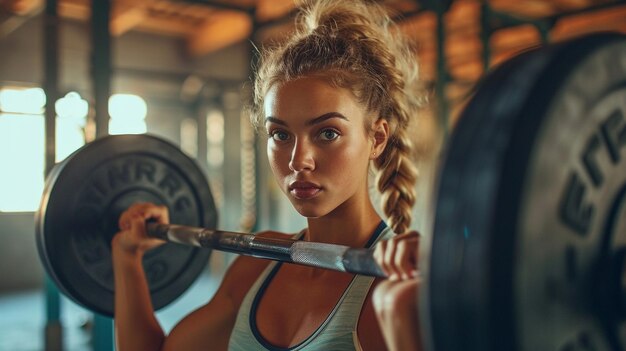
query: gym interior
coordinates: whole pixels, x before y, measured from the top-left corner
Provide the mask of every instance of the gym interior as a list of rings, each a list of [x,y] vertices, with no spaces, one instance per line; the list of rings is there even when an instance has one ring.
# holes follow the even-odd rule
[[[0,0],[0,199],[0,351],[71,350],[114,350],[112,318],[90,311],[60,291],[43,265],[39,245],[41,207],[46,177],[52,168],[83,146],[108,135],[151,134],[173,144],[198,165],[210,186],[220,229],[246,233],[270,229],[295,233],[306,225],[272,179],[266,156],[266,137],[251,126],[246,110],[259,49],[281,39],[292,30],[296,9],[292,0]],[[568,41],[597,32],[626,33],[626,2],[622,0],[455,0],[444,1],[408,0],[380,0],[413,44],[425,101],[413,132],[419,176],[412,228],[429,236],[435,215],[433,206],[440,162],[465,107],[487,73],[518,54],[535,47]],[[236,254],[213,250],[199,275],[182,294],[156,313],[166,332],[179,320],[211,297]]]

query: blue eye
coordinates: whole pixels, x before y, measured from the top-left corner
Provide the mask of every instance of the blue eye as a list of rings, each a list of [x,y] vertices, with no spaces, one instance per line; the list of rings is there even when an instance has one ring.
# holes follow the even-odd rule
[[[278,141],[285,141],[289,139],[289,134],[283,131],[277,130],[275,131],[270,132],[270,136],[273,140]]]
[[[336,130],[332,129],[325,129],[321,131],[320,136],[324,141],[331,141],[336,139],[339,137],[339,133]]]

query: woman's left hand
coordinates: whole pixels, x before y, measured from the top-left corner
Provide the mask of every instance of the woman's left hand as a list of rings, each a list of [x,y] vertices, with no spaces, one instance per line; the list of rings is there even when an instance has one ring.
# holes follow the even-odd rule
[[[414,278],[418,276],[418,270],[417,266],[418,260],[420,234],[415,231],[409,232],[397,235],[390,239],[378,243],[374,252],[374,258],[387,275],[389,279],[393,281]]]
[[[422,350],[420,328],[418,314],[417,298],[419,291],[420,281],[418,267],[419,240],[420,236],[418,232],[413,231],[398,235],[388,240],[380,242],[376,247],[374,253],[375,260],[383,269],[389,278],[379,283],[373,291],[373,304],[380,327],[389,351],[404,350]]]

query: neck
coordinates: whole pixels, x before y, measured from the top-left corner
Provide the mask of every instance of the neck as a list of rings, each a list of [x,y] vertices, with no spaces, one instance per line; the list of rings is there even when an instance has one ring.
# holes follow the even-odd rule
[[[376,211],[370,201],[363,201],[360,206],[345,204],[323,217],[308,219],[308,229],[304,239],[308,241],[321,242],[342,245],[353,247],[364,247],[374,231],[380,223],[381,219]]]

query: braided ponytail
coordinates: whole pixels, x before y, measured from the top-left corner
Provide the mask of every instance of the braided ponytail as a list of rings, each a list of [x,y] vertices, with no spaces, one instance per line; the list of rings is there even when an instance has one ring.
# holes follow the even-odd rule
[[[405,232],[411,224],[412,214],[411,210],[416,201],[415,186],[417,178],[417,170],[411,159],[411,154],[412,146],[409,137],[404,129],[399,128],[380,157],[376,159],[375,166],[378,171],[376,182],[378,188],[381,193],[382,209],[387,216],[389,224],[393,229],[397,233]]]
[[[251,120],[258,127],[263,121],[263,100],[272,86],[305,76],[320,76],[333,86],[349,89],[359,101],[380,118],[387,120],[390,129],[389,140],[383,152],[372,164],[377,176],[377,187],[381,194],[382,208],[389,224],[395,232],[404,232],[411,226],[412,208],[416,201],[415,188],[417,171],[412,159],[413,147],[407,130],[423,100],[417,77],[417,64],[409,46],[382,6],[370,2],[350,0],[302,0],[300,5],[302,10],[297,19],[295,33],[284,43],[262,53],[262,59],[254,84],[254,93]],[[371,121],[366,121],[365,129],[371,134]]]

